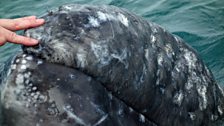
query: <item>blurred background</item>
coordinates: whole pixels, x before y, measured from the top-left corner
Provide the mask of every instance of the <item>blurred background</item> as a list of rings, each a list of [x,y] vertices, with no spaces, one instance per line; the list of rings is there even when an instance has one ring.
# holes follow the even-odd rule
[[[31,15],[35,15],[40,16],[48,11],[57,7],[63,4],[69,3],[92,4],[104,4],[113,5],[125,8],[145,18],[146,20],[154,22],[160,25],[165,28],[172,33],[177,35],[183,38],[183,39],[197,50],[199,54],[207,65],[212,71],[215,77],[219,84],[224,84],[224,0],[0,0],[0,18],[16,18]],[[0,70],[2,70],[4,63],[8,58],[16,53],[20,50],[20,46],[13,44],[7,44],[4,46],[0,47]],[[21,31],[17,34],[21,34],[24,32]]]

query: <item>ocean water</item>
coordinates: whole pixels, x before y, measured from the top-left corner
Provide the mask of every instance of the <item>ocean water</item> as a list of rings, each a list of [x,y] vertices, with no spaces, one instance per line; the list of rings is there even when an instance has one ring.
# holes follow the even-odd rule
[[[0,18],[16,18],[25,16],[32,15],[40,16],[50,10],[59,6],[63,4],[71,3],[90,4],[104,4],[113,5],[124,8],[135,13],[140,16],[144,17],[146,20],[154,22],[160,25],[165,28],[172,33],[177,35],[181,37],[188,43],[196,49],[203,60],[206,64],[211,70],[215,78],[220,85],[224,86],[224,0],[0,0]],[[0,70],[9,57],[17,53],[20,49],[20,45],[10,44],[6,44],[0,48]],[[18,34],[22,34],[24,32],[19,30]]]

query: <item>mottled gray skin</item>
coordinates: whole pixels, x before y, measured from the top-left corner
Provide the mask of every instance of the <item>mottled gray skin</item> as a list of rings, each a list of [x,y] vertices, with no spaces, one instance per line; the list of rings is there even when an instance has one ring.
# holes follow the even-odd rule
[[[223,117],[224,102],[223,91],[216,83],[212,74],[207,68],[199,57],[198,54],[181,39],[171,34],[156,24],[149,22],[125,10],[110,6],[70,5],[65,5],[42,17],[47,21],[43,26],[26,31],[25,35],[41,40],[39,46],[35,47],[24,47],[25,52],[42,58],[49,62],[62,64],[79,70],[101,82],[106,89],[112,92],[112,94],[129,106],[133,108],[139,113],[143,114],[146,118],[160,126],[188,126],[211,125],[217,120]]]
[[[77,70],[60,65],[45,62],[40,59],[24,54],[20,54],[14,59],[8,74],[6,78],[3,82],[2,89],[1,98],[3,114],[3,126],[141,126],[156,126],[142,115],[137,113],[130,107],[129,107],[115,97],[102,86],[101,84],[90,77]]]

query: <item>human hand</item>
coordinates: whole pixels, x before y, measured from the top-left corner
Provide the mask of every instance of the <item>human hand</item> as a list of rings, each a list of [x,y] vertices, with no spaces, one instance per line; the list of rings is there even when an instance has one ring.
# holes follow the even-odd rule
[[[12,43],[21,44],[29,46],[35,45],[39,42],[37,40],[30,38],[18,35],[14,32],[12,31],[22,30],[33,27],[37,27],[43,24],[44,24],[44,19],[37,19],[36,16],[28,16],[30,17],[26,17],[14,19],[0,19],[0,46],[4,45],[7,41]]]

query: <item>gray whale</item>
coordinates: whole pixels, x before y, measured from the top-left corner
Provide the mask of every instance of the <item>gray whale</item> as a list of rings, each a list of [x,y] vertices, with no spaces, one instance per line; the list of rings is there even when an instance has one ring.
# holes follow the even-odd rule
[[[59,64],[64,66],[57,67],[47,70],[47,67],[44,68],[42,72],[40,68],[34,69],[34,73],[40,71],[46,76],[43,80],[50,83],[55,81],[46,79],[49,78],[57,79],[57,74],[64,74],[59,71],[67,71],[71,69],[77,72],[76,75],[80,76],[91,77],[96,81],[91,89],[87,91],[82,95],[96,96],[92,100],[99,100],[99,93],[95,86],[102,88],[101,92],[106,96],[103,101],[97,102],[100,105],[105,105],[111,102],[107,96],[109,91],[118,102],[114,105],[119,104],[126,107],[119,107],[122,112],[129,107],[136,115],[131,118],[129,112],[125,115],[124,119],[109,120],[110,123],[114,122],[118,125],[143,125],[141,122],[148,123],[144,125],[174,126],[187,126],[212,125],[223,117],[223,100],[224,96],[223,91],[215,81],[213,75],[204,64],[194,49],[189,46],[180,38],[171,34],[159,26],[151,22],[146,21],[140,17],[123,9],[111,6],[99,6],[70,4],[64,5],[42,17],[47,21],[43,26],[25,31],[26,36],[32,37],[40,40],[40,44],[35,47],[23,47],[24,53],[48,62],[43,66],[54,66],[53,64]],[[77,106],[83,104],[75,98],[75,102],[67,100],[65,96],[59,100],[70,102],[68,104],[74,104],[73,110]],[[84,93],[85,88],[81,88],[80,80],[71,84],[79,87],[80,93]],[[59,87],[58,94],[64,94],[67,87]],[[60,69],[54,76],[49,76],[51,70]],[[83,112],[90,113],[93,117],[90,106],[83,110]],[[86,119],[89,125],[95,125],[88,120],[88,115],[84,115],[82,119]],[[41,86],[41,77],[37,76],[35,81]],[[110,108],[110,112],[116,112],[118,108]],[[79,121],[73,118],[73,125]],[[73,88],[69,88],[66,92],[71,92]],[[108,118],[104,114],[103,122]],[[12,79],[17,74],[12,72]],[[73,112],[79,115],[82,111]],[[118,115],[110,115],[115,118]],[[117,123],[124,121],[125,124]],[[77,125],[88,125],[86,123]],[[11,81],[5,84],[10,85]],[[3,93],[3,100],[6,95]],[[49,120],[53,117],[46,117]],[[39,118],[35,115],[34,119]],[[105,123],[101,125],[110,125]],[[63,84],[59,82],[57,85]],[[108,114],[108,110],[104,113]]]

